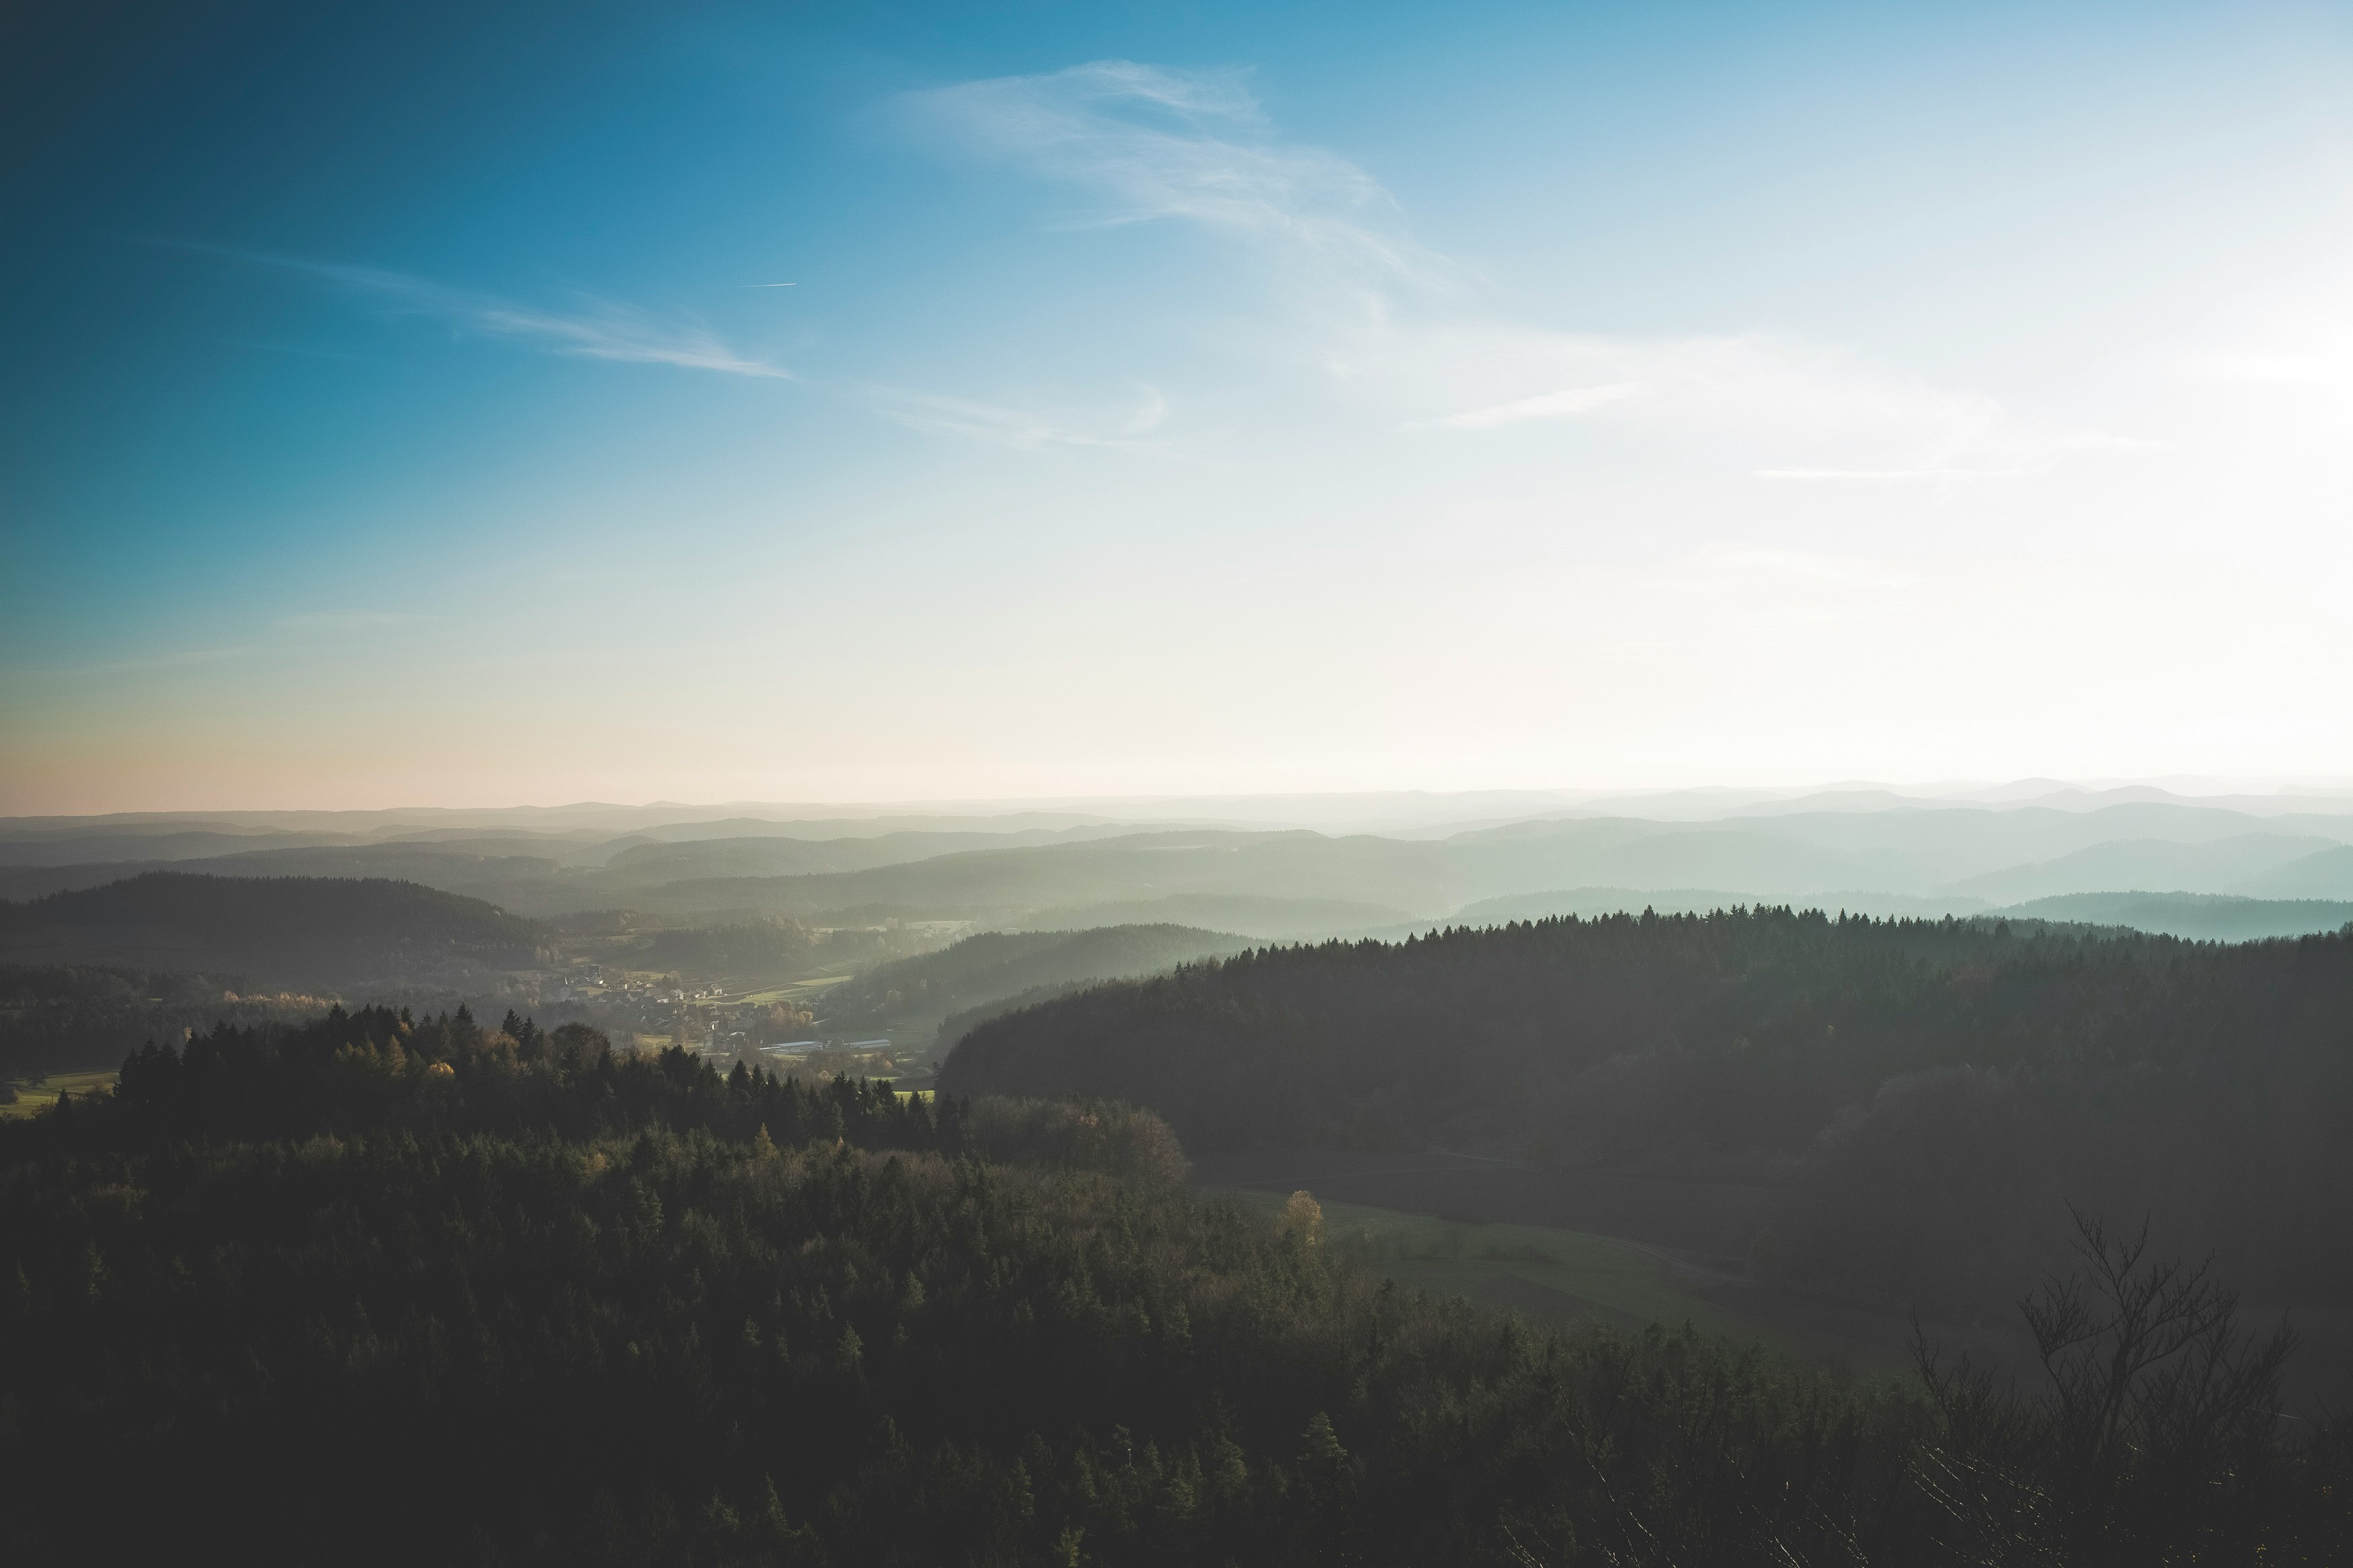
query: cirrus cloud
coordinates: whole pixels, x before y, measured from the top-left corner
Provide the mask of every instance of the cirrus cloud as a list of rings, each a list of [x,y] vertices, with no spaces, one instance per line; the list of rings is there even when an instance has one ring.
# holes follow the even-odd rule
[[[373,302],[388,314],[431,318],[471,335],[513,340],[555,354],[623,363],[649,363],[765,379],[792,379],[785,368],[735,353],[704,323],[691,317],[664,314],[595,296],[583,296],[569,311],[533,306],[391,269],[282,255],[195,245],[180,247],[299,276],[310,282]]]
[[[1180,71],[1113,59],[1040,75],[985,79],[906,95],[896,103],[907,124],[965,154],[1016,168],[1087,199],[1065,222],[1082,226],[1178,221],[1222,236],[1281,276],[1282,321],[1269,333],[1330,374],[1335,387],[1409,430],[1469,436],[1567,423],[1602,425],[1754,476],[1780,480],[1997,478],[2041,472],[2071,453],[2137,445],[2096,432],[2055,428],[2018,415],[1989,395],[1942,385],[1790,334],[1765,332],[1653,337],[1568,331],[1481,310],[1472,272],[1414,237],[1399,204],[1371,174],[1336,153],[1283,139],[1237,71]]]

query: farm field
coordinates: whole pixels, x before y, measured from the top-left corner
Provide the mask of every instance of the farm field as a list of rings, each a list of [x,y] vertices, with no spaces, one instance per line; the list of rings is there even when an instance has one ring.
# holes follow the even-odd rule
[[[17,1085],[18,1096],[15,1103],[0,1105],[0,1118],[24,1118],[54,1105],[61,1093],[69,1092],[79,1096],[111,1088],[119,1075],[110,1070],[57,1074]]]
[[[1405,1289],[1461,1296],[1487,1306],[1563,1325],[1597,1323],[1635,1332],[1655,1321],[1676,1327],[1687,1321],[1703,1335],[1744,1342],[1866,1375],[1900,1373],[1909,1363],[1890,1347],[1770,1321],[1734,1309],[1702,1293],[1706,1270],[1640,1244],[1571,1230],[1512,1223],[1477,1223],[1320,1199],[1324,1243]],[[1228,1198],[1269,1217],[1280,1215],[1288,1195],[1260,1189],[1207,1187],[1203,1195]]]
[[[809,999],[851,978],[849,973],[811,978],[766,987],[725,999],[737,1004],[757,1005]]]

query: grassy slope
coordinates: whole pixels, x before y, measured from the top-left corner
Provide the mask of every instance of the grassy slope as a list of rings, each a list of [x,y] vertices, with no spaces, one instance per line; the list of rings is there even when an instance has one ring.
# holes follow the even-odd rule
[[[51,1074],[17,1086],[18,1097],[13,1103],[0,1104],[0,1119],[26,1119],[55,1104],[62,1092],[80,1096],[112,1088],[119,1074],[109,1070]]]
[[[1687,1321],[1703,1333],[1869,1373],[1900,1373],[1906,1363],[1888,1347],[1769,1321],[1711,1300],[1662,1253],[1636,1244],[1576,1231],[1528,1225],[1469,1223],[1390,1209],[1322,1201],[1324,1241],[1402,1289],[1464,1297],[1496,1309],[1561,1324],[1599,1323],[1635,1331],[1654,1321],[1675,1325]],[[1264,1216],[1280,1215],[1285,1195],[1245,1187],[1210,1187],[1204,1194],[1230,1199]]]

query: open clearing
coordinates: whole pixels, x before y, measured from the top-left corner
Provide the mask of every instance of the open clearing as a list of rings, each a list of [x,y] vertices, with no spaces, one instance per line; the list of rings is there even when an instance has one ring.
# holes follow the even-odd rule
[[[1677,1327],[1687,1321],[1703,1334],[1748,1343],[1864,1374],[1898,1373],[1908,1364],[1883,1346],[1815,1332],[1749,1315],[1710,1299],[1697,1288],[1704,1271],[1642,1245],[1585,1233],[1532,1225],[1469,1222],[1320,1199],[1324,1243],[1404,1289],[1466,1297],[1482,1304],[1565,1325],[1597,1323],[1636,1331],[1655,1321]],[[1231,1199],[1264,1215],[1279,1215],[1287,1197],[1263,1189],[1210,1187],[1203,1195]]]
[[[1409,1257],[1368,1265],[1409,1286],[1457,1291],[1493,1305],[1554,1319],[1621,1312],[1620,1322],[1689,1320],[1703,1329],[1865,1374],[1908,1370],[1913,1326],[1901,1309],[1759,1283],[1748,1277],[1749,1242],[1768,1219],[1773,1194],[1762,1187],[1646,1178],[1435,1151],[1252,1150],[1197,1154],[1193,1179],[1205,1189],[1248,1189],[1276,1204],[1294,1189],[1313,1192],[1329,1216],[1356,1210],[1462,1230],[1465,1256],[1455,1259]],[[2012,1319],[1960,1323],[1930,1317],[1924,1325],[1932,1342],[2001,1375],[2038,1376],[2031,1342]],[[1485,1237],[1494,1251],[1512,1252],[1527,1234],[1576,1239],[1525,1244],[1561,1261],[1558,1270],[1511,1258],[1470,1257]],[[1599,1263],[1627,1255],[1650,1260],[1657,1274],[1610,1279]],[[1672,1305],[1663,1308],[1644,1290],[1666,1292]]]
[[[787,1001],[806,999],[849,980],[852,976],[845,973],[801,980],[750,992],[732,999],[734,1003],[761,1005]]]
[[[1683,1255],[1725,1274],[1744,1273],[1750,1242],[1766,1218],[1772,1194],[1765,1189],[1721,1184],[1662,1181],[1587,1171],[1547,1169],[1520,1163],[1434,1151],[1412,1153],[1323,1150],[1261,1150],[1198,1154],[1194,1176],[1202,1185],[1244,1187],[1284,1193],[1302,1187],[1342,1203],[1482,1224],[1501,1223],[1616,1237]]]
[[[0,1105],[0,1118],[17,1118],[27,1117],[56,1103],[61,1092],[80,1096],[112,1088],[119,1074],[111,1070],[58,1074],[17,1085],[18,1098],[13,1104]]]

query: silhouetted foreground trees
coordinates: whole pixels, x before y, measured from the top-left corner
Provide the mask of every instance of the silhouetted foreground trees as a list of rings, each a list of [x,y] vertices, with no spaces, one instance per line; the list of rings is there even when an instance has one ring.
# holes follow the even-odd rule
[[[2127,1420],[2086,1447],[2071,1403],[2021,1404],[1968,1376],[1945,1376],[1933,1399],[1897,1386],[1855,1387],[1680,1333],[1561,1335],[1374,1284],[1296,1224],[1272,1227],[1174,1187],[1165,1128],[1116,1106],[926,1106],[868,1084],[809,1089],[684,1058],[617,1059],[590,1033],[364,1012],[295,1030],[219,1031],[181,1055],[142,1053],[120,1091],[0,1131],[0,1471],[10,1482],[0,1546],[9,1563],[147,1561],[704,1563],[2137,1563],[2181,1540],[2212,1561],[2327,1561],[2353,1526],[2343,1447],[2333,1432],[2291,1441],[2268,1419],[2263,1363],[2203,1404],[2170,1384],[2173,1406],[2211,1412],[2224,1442],[2153,1449],[2147,1435],[2189,1426]],[[2084,1482],[2052,1485],[2052,1463],[2082,1454]],[[2185,1281],[2172,1277],[2157,1292],[2158,1334]],[[2136,1362],[2125,1397],[2175,1363]],[[1043,1163],[991,1164],[971,1144]]]
[[[1949,1367],[1915,1323],[1915,1359],[1936,1413],[1936,1437],[1917,1453],[1918,1480],[1946,1517],[1945,1542],[1975,1562],[2040,1560],[2020,1547],[2032,1542],[2063,1563],[2264,1561],[2268,1517],[2303,1486],[2331,1496],[2353,1457],[2341,1427],[2282,1443],[2281,1374],[2297,1342],[2284,1323],[2268,1331],[2241,1327],[2238,1297],[2208,1270],[2152,1257],[2146,1226],[2129,1237],[2077,1215],[2074,1268],[2052,1277],[2020,1303],[2046,1375],[2040,1398],[2018,1399],[1966,1362]],[[2341,1514],[2335,1541],[2319,1532],[2304,1541],[2325,1561],[2342,1561],[2353,1544]]]
[[[1570,918],[1418,939],[1270,950],[1070,996],[982,1024],[950,1056],[940,1082],[954,1091],[1112,1096],[1161,1110],[1195,1149],[1320,1142],[1414,1148],[1434,1143],[1631,1173],[1771,1184],[1785,1194],[1770,1250],[1777,1268],[1894,1300],[1992,1308],[2012,1298],[2064,1248],[2064,1208],[2155,1216],[2168,1250],[2218,1253],[2225,1269],[2263,1298],[2353,1305],[2353,940],[2342,934],[2226,947],[2127,935],[2092,937],[1967,921],[1888,921],[1757,909],[1696,916]]]

